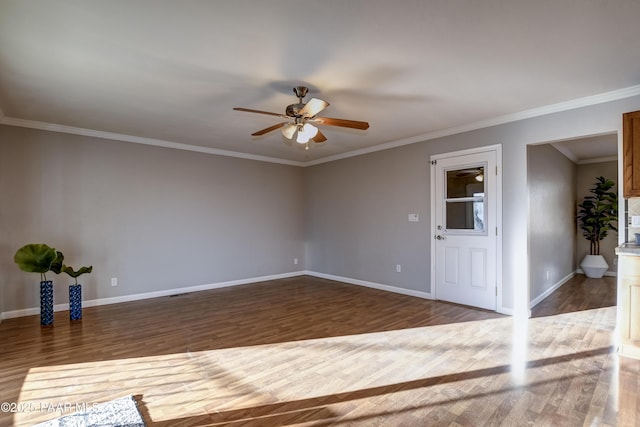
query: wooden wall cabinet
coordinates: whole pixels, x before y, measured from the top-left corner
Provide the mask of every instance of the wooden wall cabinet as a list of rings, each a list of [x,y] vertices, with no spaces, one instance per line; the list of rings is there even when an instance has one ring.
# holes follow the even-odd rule
[[[625,198],[636,197],[640,197],[640,111],[637,111],[623,114],[623,192]]]
[[[623,254],[624,249],[619,248],[618,302],[620,311],[620,319],[619,330],[620,344],[619,353],[625,356],[640,359],[640,256]]]

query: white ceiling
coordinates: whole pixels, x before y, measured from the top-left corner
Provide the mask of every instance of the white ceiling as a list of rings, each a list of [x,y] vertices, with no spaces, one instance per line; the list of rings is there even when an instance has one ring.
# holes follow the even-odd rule
[[[105,136],[118,139],[212,152],[223,150],[245,156],[263,156],[287,163],[312,162],[409,142],[589,102],[610,91],[621,97],[640,93],[639,0],[586,1],[582,0],[348,0],[281,1],[237,0],[200,1],[114,0],[0,0],[0,123]],[[370,122],[369,131],[322,126],[328,141],[305,151],[299,144],[287,143],[278,130],[260,138],[249,134],[278,122],[277,117],[232,111],[233,106],[280,112],[296,100],[291,88],[301,84],[311,87],[310,96],[323,99],[332,104],[320,115]]]
[[[580,164],[618,160],[618,134],[607,134],[556,142],[550,144],[575,163]]]

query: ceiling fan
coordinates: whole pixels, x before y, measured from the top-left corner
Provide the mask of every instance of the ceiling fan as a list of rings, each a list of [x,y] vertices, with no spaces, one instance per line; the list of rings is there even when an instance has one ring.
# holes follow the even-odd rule
[[[251,136],[260,136],[280,128],[282,128],[282,134],[287,138],[306,145],[305,149],[309,149],[308,141],[312,140],[317,143],[321,143],[327,140],[324,135],[314,124],[344,127],[362,130],[368,130],[369,126],[368,122],[322,117],[316,115],[329,106],[329,103],[317,98],[312,98],[305,104],[302,99],[308,94],[308,88],[304,86],[293,87],[293,91],[298,98],[298,103],[287,106],[284,114],[237,107],[232,110],[276,116],[286,120],[286,121],[255,132]]]

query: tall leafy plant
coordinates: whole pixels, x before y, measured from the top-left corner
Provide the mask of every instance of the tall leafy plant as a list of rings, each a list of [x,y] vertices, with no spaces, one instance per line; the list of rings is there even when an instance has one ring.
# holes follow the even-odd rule
[[[618,203],[617,193],[610,190],[615,186],[614,182],[601,176],[596,178],[594,186],[590,191],[591,195],[585,197],[583,201],[577,206],[579,207],[577,218],[584,237],[590,242],[590,255],[600,255],[600,241],[606,237],[609,231],[617,231]]]

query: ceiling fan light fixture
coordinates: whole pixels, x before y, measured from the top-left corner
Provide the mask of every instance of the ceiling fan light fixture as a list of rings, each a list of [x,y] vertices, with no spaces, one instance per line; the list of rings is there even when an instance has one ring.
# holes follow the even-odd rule
[[[297,129],[296,125],[292,123],[289,123],[284,126],[282,130],[282,134],[288,139],[293,139],[293,137]]]
[[[296,142],[301,143],[299,144],[304,144],[309,143],[307,142],[318,134],[318,128],[317,128],[309,123],[305,123],[304,125],[300,124],[297,125],[297,133]]]
[[[310,139],[305,133],[298,131],[297,137],[296,138],[296,142],[301,144],[305,144],[308,143],[309,139]]]
[[[309,123],[305,123],[303,127],[303,133],[310,139],[315,137],[318,133],[318,128]]]

